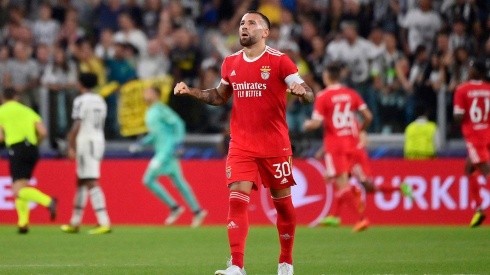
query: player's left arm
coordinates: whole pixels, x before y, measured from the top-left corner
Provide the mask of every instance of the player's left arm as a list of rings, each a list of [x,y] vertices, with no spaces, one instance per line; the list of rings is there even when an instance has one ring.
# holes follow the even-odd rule
[[[359,112],[362,118],[362,123],[359,128],[360,128],[361,133],[363,131],[366,131],[369,126],[370,126],[373,119],[373,116],[371,111],[366,107],[359,110]]]
[[[74,120],[73,124],[70,130],[67,135],[68,147],[68,156],[70,159],[74,159],[76,154],[76,138],[79,132],[81,124],[81,120],[79,119],[75,119],[77,120]]]
[[[464,93],[460,90],[459,86],[454,93],[453,114],[454,121],[460,125],[463,120],[463,119],[466,109],[465,111],[464,104]]]

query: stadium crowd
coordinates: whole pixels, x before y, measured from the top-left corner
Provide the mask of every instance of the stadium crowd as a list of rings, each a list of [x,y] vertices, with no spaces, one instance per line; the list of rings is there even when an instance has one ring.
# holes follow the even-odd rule
[[[13,87],[22,94],[23,102],[38,110],[46,103],[52,146],[56,145],[55,138],[64,138],[69,127],[72,100],[76,94],[76,81],[78,72],[92,72],[97,74],[100,88],[109,83],[123,84],[133,79],[148,79],[163,75],[170,75],[175,82],[182,81],[201,88],[216,87],[220,80],[220,65],[224,57],[240,49],[237,37],[240,16],[252,8],[266,14],[272,23],[268,45],[286,53],[296,62],[301,76],[315,92],[322,88],[321,74],[325,64],[333,60],[340,61],[345,65],[344,82],[360,93],[374,114],[373,124],[369,130],[374,133],[400,133],[416,118],[415,110],[420,104],[429,109],[429,119],[436,119],[437,93],[447,94],[448,121],[451,120],[452,93],[457,85],[467,79],[469,61],[473,58],[485,59],[490,72],[490,4],[484,0],[234,0],[227,1],[214,0],[86,0],[82,1],[64,0],[39,1],[25,0],[1,0],[0,7],[0,88]],[[230,106],[211,106],[202,104],[188,97],[177,97],[170,95],[169,104],[186,121],[187,131],[193,133],[218,133],[226,131]],[[312,114],[312,106],[301,104],[295,96],[288,100],[287,117],[292,137],[303,135],[301,128],[303,121]],[[118,91],[107,95],[108,113],[105,132],[108,139],[120,138],[118,126]],[[449,136],[458,134],[460,129],[454,126],[447,129]]]

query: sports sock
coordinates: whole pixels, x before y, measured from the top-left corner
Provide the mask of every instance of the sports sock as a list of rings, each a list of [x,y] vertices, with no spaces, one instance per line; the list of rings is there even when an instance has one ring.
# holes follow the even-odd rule
[[[18,216],[18,226],[20,227],[27,226],[29,223],[29,215],[30,211],[29,206],[29,202],[25,200],[18,198],[16,199],[15,200],[15,206]]]
[[[174,208],[178,206],[176,202],[172,196],[161,186],[157,179],[158,175],[157,171],[151,168],[150,167],[145,174],[143,181],[146,187],[160,200],[164,203],[170,208]]]
[[[52,200],[53,199],[49,196],[40,191],[34,187],[24,187],[19,190],[18,194],[18,198],[22,199],[26,201],[32,201],[37,203],[45,207],[49,206]]]
[[[470,174],[468,178],[469,182],[469,186],[471,197],[475,200],[477,210],[482,204],[482,200],[480,194],[480,186],[478,182],[479,173],[477,172],[472,172],[474,173]]]
[[[279,263],[284,263],[292,264],[293,262],[292,255],[294,242],[296,222],[296,215],[292,200],[290,195],[282,198],[273,198],[273,202],[275,207],[277,211],[277,222],[276,224],[279,236],[281,251],[279,259]]]
[[[95,212],[98,223],[101,226],[108,226],[111,224],[110,223],[106,207],[105,197],[103,192],[100,186],[95,186],[89,190],[90,197],[92,206]]]
[[[194,194],[187,181],[185,180],[179,168],[179,169],[176,169],[173,173],[169,175],[173,182],[176,186],[194,213],[198,213],[201,209],[201,208]]]
[[[72,216],[70,222],[71,225],[75,226],[79,226],[81,223],[83,216],[84,210],[86,206],[88,199],[88,188],[85,186],[79,186],[77,189],[74,199],[74,202]]]
[[[345,201],[345,193],[349,192],[351,190],[347,187],[336,191],[334,197],[332,204],[332,207],[330,212],[329,215],[332,216],[338,217],[340,213],[340,210]]]
[[[231,252],[232,260],[232,264],[243,268],[244,264],[244,253],[246,240],[248,232],[249,225],[248,214],[248,206],[250,199],[249,195],[241,192],[231,191],[229,199],[229,209],[227,223],[229,243]]]

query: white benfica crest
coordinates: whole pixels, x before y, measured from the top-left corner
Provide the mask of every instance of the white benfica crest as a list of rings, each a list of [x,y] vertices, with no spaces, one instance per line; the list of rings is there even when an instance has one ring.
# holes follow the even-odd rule
[[[270,75],[270,72],[271,70],[269,66],[262,66],[261,70],[260,68],[261,74],[262,79],[266,80],[269,79]]]

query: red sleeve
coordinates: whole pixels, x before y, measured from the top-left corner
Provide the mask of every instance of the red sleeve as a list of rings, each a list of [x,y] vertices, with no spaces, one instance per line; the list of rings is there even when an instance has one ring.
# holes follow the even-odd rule
[[[229,73],[227,68],[227,64],[228,58],[225,58],[221,66],[221,77],[226,83],[224,84],[228,84],[230,83],[229,78]]]
[[[465,95],[464,90],[460,85],[458,88],[457,86],[455,93],[454,92],[454,97],[453,110],[454,114],[464,114],[466,110],[465,107]]]
[[[280,78],[283,79],[290,75],[298,72],[298,69],[295,63],[285,54],[283,54],[280,58],[280,62],[279,66],[280,70]]]

